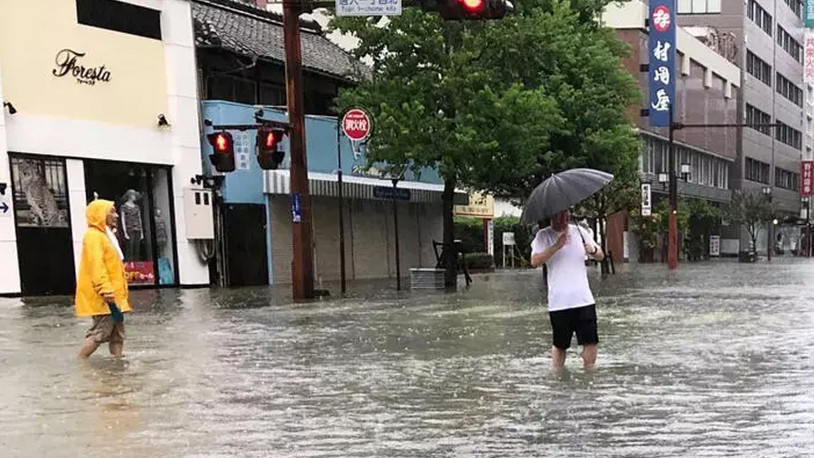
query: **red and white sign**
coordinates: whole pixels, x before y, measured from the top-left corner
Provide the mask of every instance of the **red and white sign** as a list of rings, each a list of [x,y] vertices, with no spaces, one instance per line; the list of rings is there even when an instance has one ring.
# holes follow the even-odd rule
[[[347,137],[353,141],[362,141],[368,138],[372,129],[371,119],[367,112],[361,109],[355,108],[345,113],[342,120],[342,130]]]
[[[814,161],[803,161],[801,169],[801,186],[800,190],[801,196],[814,196]]]
[[[655,28],[660,32],[666,32],[669,28],[671,24],[671,18],[670,9],[664,5],[660,5],[654,9],[652,16],[652,23]]]
[[[808,31],[805,36],[804,45],[804,81],[809,84],[814,83],[814,33]]]

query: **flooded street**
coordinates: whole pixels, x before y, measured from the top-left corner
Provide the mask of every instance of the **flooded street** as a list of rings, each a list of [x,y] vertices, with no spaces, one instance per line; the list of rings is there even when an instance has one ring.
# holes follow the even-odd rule
[[[134,294],[135,313],[127,317],[126,359],[113,360],[104,345],[87,363],[74,358],[90,320],[74,318],[68,299],[0,299],[0,455],[6,457],[273,457],[710,456],[811,456],[814,446],[814,262],[779,259],[770,264],[743,265],[729,262],[681,266],[679,272],[668,272],[664,266],[626,266],[626,271],[605,280],[595,279],[601,341],[597,372],[586,374],[572,346],[564,371],[556,375],[549,370],[550,327],[537,285],[538,272],[500,273],[476,277],[472,289],[451,295],[384,292],[377,297],[355,289],[356,297],[295,306],[266,289],[232,291],[188,290],[141,291]]]

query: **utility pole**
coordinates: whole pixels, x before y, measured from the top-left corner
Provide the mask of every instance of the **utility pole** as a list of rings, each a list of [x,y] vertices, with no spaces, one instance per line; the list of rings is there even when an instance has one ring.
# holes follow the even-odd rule
[[[303,11],[303,3],[299,0],[283,0],[283,12],[286,80],[290,151],[290,173],[292,206],[300,206],[299,220],[292,223],[293,258],[292,263],[292,289],[294,301],[314,298],[314,277],[311,210],[305,142],[305,123],[302,80],[302,63],[299,16]]]
[[[673,104],[671,103],[669,107],[669,164],[668,168],[669,178],[669,204],[668,227],[668,268],[672,270],[677,268],[678,262],[678,245],[677,222],[677,179],[675,171],[675,148],[674,135],[676,128],[673,118]]]

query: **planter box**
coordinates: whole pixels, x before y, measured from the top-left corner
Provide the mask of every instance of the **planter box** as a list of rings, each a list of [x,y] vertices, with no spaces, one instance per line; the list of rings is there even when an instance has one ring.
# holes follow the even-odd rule
[[[419,290],[423,289],[436,290],[441,290],[445,289],[444,280],[445,272],[443,269],[427,268],[410,268],[411,289]]]

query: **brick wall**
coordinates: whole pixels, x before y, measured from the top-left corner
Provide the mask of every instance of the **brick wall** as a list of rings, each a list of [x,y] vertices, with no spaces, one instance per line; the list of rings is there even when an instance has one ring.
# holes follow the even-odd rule
[[[377,200],[348,200],[345,204],[345,237],[346,275],[349,280],[392,278],[396,273],[393,212],[392,202]],[[398,202],[401,276],[408,277],[410,267],[434,267],[436,261],[432,246],[432,239],[440,241],[442,232],[441,204],[425,204]],[[312,212],[314,236],[315,280],[331,281],[340,279],[340,264],[338,199],[327,197],[312,197]],[[289,283],[291,276],[291,228],[289,196],[271,196],[272,264],[274,283]]]

